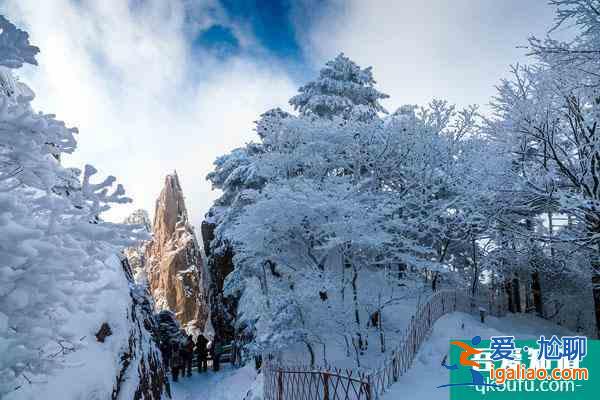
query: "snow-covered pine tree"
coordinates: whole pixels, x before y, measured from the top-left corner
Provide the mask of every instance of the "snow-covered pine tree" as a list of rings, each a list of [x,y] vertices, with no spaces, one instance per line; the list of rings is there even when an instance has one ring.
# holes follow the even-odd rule
[[[308,83],[299,89],[300,93],[290,99],[290,104],[299,112],[304,115],[312,115],[324,118],[341,117],[345,119],[353,118],[362,120],[374,117],[379,113],[387,113],[379,101],[390,97],[374,88],[376,82],[373,78],[371,67],[362,69],[342,53],[333,60],[327,62],[316,80]]]

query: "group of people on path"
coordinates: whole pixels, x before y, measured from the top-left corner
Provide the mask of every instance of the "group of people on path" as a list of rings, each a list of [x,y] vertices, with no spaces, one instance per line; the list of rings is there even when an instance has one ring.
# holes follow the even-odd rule
[[[173,382],[177,382],[180,377],[191,377],[194,357],[197,359],[197,363],[198,373],[207,372],[209,354],[213,362],[213,368],[216,372],[219,368],[219,354],[218,347],[214,341],[209,341],[203,334],[199,334],[195,341],[192,335],[183,334],[181,340],[165,340],[160,343],[160,349],[162,353],[163,361],[166,368],[171,370]]]

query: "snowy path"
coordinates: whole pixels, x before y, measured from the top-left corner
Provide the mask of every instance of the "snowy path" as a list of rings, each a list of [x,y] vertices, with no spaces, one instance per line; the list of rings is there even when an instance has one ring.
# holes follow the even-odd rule
[[[465,338],[475,335],[486,337],[505,334],[514,335],[521,339],[536,338],[541,334],[548,335],[555,334],[564,335],[570,332],[545,320],[529,316],[511,316],[504,318],[489,317],[484,325],[478,319],[468,314],[458,312],[443,316],[435,324],[430,336],[422,346],[413,363],[412,368],[393,385],[383,397],[383,400],[397,400],[410,394],[411,400],[425,400],[448,399],[447,389],[436,389],[437,386],[448,383],[448,372],[441,366],[441,362],[448,351],[450,338]],[[244,400],[251,389],[257,394],[262,392],[260,379],[256,381],[257,375],[251,364],[238,370],[227,365],[219,373],[209,372],[202,374],[194,373],[191,378],[183,378],[177,383],[172,383],[172,400]],[[248,398],[254,399],[254,395]]]
[[[417,354],[412,366],[383,396],[383,400],[397,400],[410,395],[411,400],[432,400],[449,398],[448,389],[436,389],[437,386],[448,383],[449,379],[448,371],[441,366],[441,361],[448,352],[450,339],[467,338],[476,335],[487,337],[494,335],[514,335],[519,339],[526,339],[537,338],[541,334],[547,335],[556,334],[563,335],[570,334],[570,332],[545,320],[529,316],[511,316],[503,318],[488,317],[485,324],[481,324],[477,318],[465,313],[453,313],[441,317],[435,324],[432,332]]]
[[[201,374],[195,370],[191,378],[180,378],[179,382],[175,383],[171,383],[172,396],[173,400],[243,400],[250,389],[253,385],[257,375],[253,367],[249,365],[243,368],[237,369],[226,366],[218,373],[211,371]]]

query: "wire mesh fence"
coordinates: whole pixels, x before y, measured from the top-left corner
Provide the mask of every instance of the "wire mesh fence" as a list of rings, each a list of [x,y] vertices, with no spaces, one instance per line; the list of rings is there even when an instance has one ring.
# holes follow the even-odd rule
[[[368,374],[350,369],[324,368],[312,368],[305,366],[292,366],[267,363],[262,370],[265,377],[264,386],[265,399],[272,400],[282,400],[286,399],[303,400],[371,400],[372,396]]]
[[[457,311],[483,315],[503,316],[506,312],[503,299],[498,296],[484,295],[472,296],[456,290],[441,290],[436,292],[420,305],[405,330],[398,345],[385,360],[380,368],[370,373],[362,372],[350,369],[340,369],[324,367],[290,366],[267,361],[263,367],[264,381],[264,396],[266,400],[376,400],[409,369],[416,354],[435,322],[445,314]]]

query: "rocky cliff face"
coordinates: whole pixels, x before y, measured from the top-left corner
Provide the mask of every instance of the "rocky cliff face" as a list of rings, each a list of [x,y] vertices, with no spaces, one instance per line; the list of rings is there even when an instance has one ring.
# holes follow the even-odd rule
[[[193,228],[189,222],[183,194],[177,174],[166,175],[165,185],[157,200],[152,230],[153,238],[147,245],[145,250],[146,270],[150,291],[156,302],[156,307],[161,310],[166,309],[173,311],[180,322],[186,328],[203,330],[208,316],[208,303],[206,294],[204,270],[200,250]]]
[[[132,270],[126,257],[121,262],[126,277],[129,282],[131,302],[130,310],[126,313],[130,328],[127,344],[122,350],[119,359],[119,369],[116,374],[111,400],[129,399],[140,400],[161,400],[171,398],[170,386],[158,347],[159,329],[159,323],[153,312],[152,301],[146,287],[135,283]]]
[[[233,296],[227,296],[223,293],[225,278],[234,270],[233,259],[233,250],[228,243],[224,243],[215,238],[216,221],[210,211],[203,222],[201,226],[204,248],[208,263],[208,277],[207,281],[210,289],[210,313],[211,323],[214,330],[215,336],[224,341],[230,341],[234,339],[235,335],[235,322],[237,311],[238,299]]]

